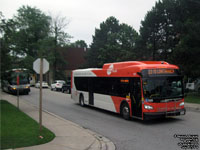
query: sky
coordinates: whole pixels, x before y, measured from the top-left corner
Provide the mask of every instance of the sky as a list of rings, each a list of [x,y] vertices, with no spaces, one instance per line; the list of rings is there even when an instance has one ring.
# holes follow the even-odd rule
[[[13,16],[17,14],[17,10],[24,5],[28,5],[32,7],[36,7],[46,14],[56,16],[58,15],[62,17],[66,17],[66,19],[69,23],[65,30],[67,33],[73,37],[70,41],[73,42],[77,40],[83,40],[89,45],[92,41],[92,37],[95,33],[95,28],[99,28],[100,24],[108,18],[108,17],[113,16],[117,18],[120,23],[125,23],[131,26],[138,32],[141,24],[141,22],[144,18],[147,12],[151,10],[157,0],[0,0],[0,10],[3,14],[6,19],[12,18]]]

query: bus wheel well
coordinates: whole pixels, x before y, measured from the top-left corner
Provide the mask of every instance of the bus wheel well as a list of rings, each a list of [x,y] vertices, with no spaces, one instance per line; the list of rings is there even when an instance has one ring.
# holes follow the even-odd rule
[[[124,100],[123,100],[120,105],[120,113],[122,116],[122,111],[123,105],[127,104],[128,106],[128,103]]]
[[[125,120],[130,120],[130,111],[129,104],[125,101],[121,103],[120,108],[120,112],[122,116]]]

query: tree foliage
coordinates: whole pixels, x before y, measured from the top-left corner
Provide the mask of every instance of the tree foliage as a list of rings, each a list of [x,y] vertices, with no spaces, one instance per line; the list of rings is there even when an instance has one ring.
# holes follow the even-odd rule
[[[67,21],[66,17],[62,17],[58,15],[55,17],[51,16],[51,25],[50,23],[51,30],[50,34],[52,41],[52,45],[51,49],[52,51],[53,57],[51,57],[51,70],[53,74],[53,80],[60,79],[64,79],[64,71],[61,69],[58,68],[62,66],[65,65],[66,65],[67,62],[65,61],[58,51],[59,48],[62,47],[63,47],[69,44],[69,39],[72,37],[67,33],[65,32],[65,28],[66,28],[69,22],[70,21]],[[62,74],[62,76],[58,76],[61,74]]]
[[[70,47],[79,48],[88,48],[88,47],[87,43],[83,40],[79,40],[75,41],[75,42],[70,44]]]
[[[10,38],[12,30],[13,30],[14,24],[11,22],[7,23],[4,17],[3,18],[3,14],[0,14],[0,55],[1,53],[0,58],[0,65],[1,63],[0,67],[1,73],[5,70],[10,69],[11,63],[10,49],[10,45],[8,43],[10,42],[11,38]]]
[[[57,78],[55,74],[62,74],[59,69],[59,67],[67,63],[57,51],[61,47],[67,46],[76,47],[85,47],[89,49],[87,55],[87,67],[101,67],[104,63],[134,60],[164,60],[174,64],[178,65],[186,76],[195,78],[200,76],[200,59],[198,58],[200,55],[200,4],[199,0],[158,0],[153,8],[149,11],[148,11],[143,21],[141,21],[140,33],[139,34],[130,26],[120,22],[115,17],[111,16],[101,23],[99,28],[96,28],[91,45],[88,47],[84,40],[79,40],[70,44],[69,40],[71,37],[65,32],[65,28],[69,23],[66,18],[61,16],[53,17],[46,15],[35,7],[23,6],[18,10],[16,15],[11,19],[6,20],[0,11],[0,27],[1,69],[2,71],[14,67],[25,67],[32,70],[32,63],[37,57],[41,56],[47,58],[51,65],[51,69],[55,71],[53,79]]]
[[[1,58],[2,62],[1,64],[2,72],[10,68],[20,67],[24,67],[32,70],[33,66],[33,62],[36,58],[40,57],[44,57],[49,61],[52,66],[57,63],[61,64],[65,63],[60,55],[55,51],[60,47],[67,45],[70,37],[64,30],[68,23],[65,22],[65,18],[59,17],[54,18],[47,15],[38,9],[34,7],[26,6],[21,6],[18,10],[16,15],[11,19],[7,20],[3,18],[3,15],[1,15],[0,21],[1,31],[0,29],[1,35]],[[58,69],[53,69],[56,70]]]
[[[141,23],[142,25],[140,29],[141,39],[141,43],[145,46],[142,48],[146,51],[147,57],[151,60],[165,60],[176,64],[180,66],[184,73],[188,76],[194,77],[200,76],[199,66],[200,62],[197,57],[200,56],[200,46],[199,35],[200,29],[199,31],[200,23],[200,5],[199,1],[193,0],[164,0],[156,2],[156,3],[152,10],[147,13],[144,19]]]
[[[23,53],[21,54],[28,55],[34,57],[35,57],[39,56],[40,44],[42,40],[48,37],[50,29],[49,26],[50,26],[49,22],[50,18],[51,17],[47,16],[38,9],[27,6],[22,6],[18,11],[18,13],[14,18],[17,28],[16,34],[15,36],[19,39],[15,41],[17,41],[17,48]]]
[[[32,70],[32,66],[33,62],[39,55],[45,57],[47,53],[46,52],[43,45],[43,41],[48,38],[49,32],[50,31],[49,24],[49,20],[50,18],[43,13],[38,9],[27,6],[22,6],[22,7],[18,9],[17,14],[12,19],[4,20],[6,19],[1,19],[2,32],[2,41],[1,39],[2,45],[2,52],[6,52],[7,53],[2,53],[3,58],[7,54],[11,59],[11,63],[9,68],[22,67],[28,68],[28,69]],[[2,66],[2,71],[4,71],[4,69],[7,63],[3,62],[1,66]]]
[[[175,0],[164,0],[163,2],[159,1],[156,3],[155,7],[153,7],[151,11],[148,12],[144,20],[144,21],[141,22],[142,26],[140,29],[141,38],[142,38],[144,45],[145,45],[149,55],[150,58],[151,56],[153,60],[164,59],[162,60],[167,60],[169,56],[172,52],[174,48],[177,43],[177,39],[176,39],[178,34],[175,30],[175,21],[174,16],[175,4]]]
[[[120,24],[118,20],[114,17],[109,17],[106,21],[101,23],[100,25],[100,29],[95,29],[95,34],[93,37],[93,41],[90,47],[87,58],[89,67],[101,67],[104,63],[120,61],[129,60],[134,56],[134,50],[136,39],[138,38],[138,34],[137,33],[132,27],[127,25],[128,24]]]

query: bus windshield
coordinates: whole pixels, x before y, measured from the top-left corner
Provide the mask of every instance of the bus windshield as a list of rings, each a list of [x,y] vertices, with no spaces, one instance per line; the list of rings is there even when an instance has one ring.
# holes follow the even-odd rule
[[[176,98],[182,98],[183,96],[183,90],[182,77],[178,76],[174,77],[170,76],[172,77],[159,77],[143,78],[143,86],[144,98],[147,99],[152,99],[153,101],[165,99]]]
[[[27,73],[25,72],[20,72],[19,75],[19,84],[29,84],[29,77]],[[11,75],[10,82],[11,85],[17,85],[17,73],[13,72]]]

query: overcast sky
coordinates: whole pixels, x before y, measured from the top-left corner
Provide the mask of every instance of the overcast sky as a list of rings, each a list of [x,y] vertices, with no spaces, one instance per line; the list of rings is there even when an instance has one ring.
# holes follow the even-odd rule
[[[140,25],[141,20],[143,20],[147,11],[151,10],[157,0],[0,0],[0,11],[2,12],[6,19],[12,18],[14,14],[17,14],[17,10],[23,5],[27,5],[38,8],[43,12],[47,14],[59,15],[67,18],[70,22],[65,31],[72,36],[71,42],[78,40],[84,40],[87,44],[91,44],[92,40],[92,34],[94,36],[95,28],[99,28],[100,23],[106,20],[108,17],[113,16],[117,18],[121,23],[125,23],[133,27],[137,31],[139,31]]]

